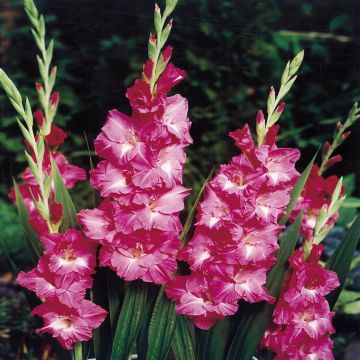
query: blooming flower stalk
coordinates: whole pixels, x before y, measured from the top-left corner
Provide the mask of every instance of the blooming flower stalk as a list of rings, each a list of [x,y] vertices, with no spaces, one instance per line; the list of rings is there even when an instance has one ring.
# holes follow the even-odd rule
[[[101,132],[95,141],[95,152],[103,159],[91,173],[90,181],[93,187],[100,191],[101,196],[105,199],[97,209],[80,211],[78,218],[86,235],[102,244],[100,252],[100,266],[107,266],[117,272],[118,276],[128,281],[138,279],[163,285],[171,279],[176,268],[176,254],[180,247],[179,234],[182,228],[178,215],[184,206],[184,199],[190,191],[182,186],[182,176],[186,155],[184,150],[192,141],[189,133],[190,123],[187,116],[188,107],[187,100],[179,95],[168,96],[167,93],[186,76],[185,72],[179,69],[169,62],[173,49],[169,46],[162,50],[172,26],[172,20],[165,24],[177,1],[168,2],[163,14],[156,4],[155,9],[155,24],[156,34],[151,34],[149,41],[149,58],[143,68],[142,78],[135,81],[134,85],[127,89],[126,94],[132,108],[132,117],[115,110],[110,111]]]
[[[330,311],[328,302],[324,297],[339,285],[336,273],[324,269],[318,262],[323,250],[323,245],[314,245],[309,255],[305,260],[303,248],[296,250],[290,260],[291,272],[285,282],[285,286],[276,306],[272,319],[272,323],[267,330],[261,344],[277,354],[275,359],[334,359],[332,351],[332,343],[329,337],[335,331],[332,325],[332,319],[335,313]]]
[[[20,272],[17,279],[19,284],[35,293],[44,302],[32,312],[44,318],[45,324],[38,332],[49,332],[67,349],[71,349],[76,342],[90,340],[93,329],[100,325],[106,315],[106,311],[89,301],[85,300],[86,292],[92,285],[92,275],[95,271],[97,244],[86,238],[79,230],[71,229],[62,234],[58,233],[62,218],[62,205],[55,202],[52,163],[53,159],[67,188],[72,188],[78,181],[86,178],[86,171],[76,166],[70,165],[65,157],[58,151],[58,147],[66,139],[67,134],[52,123],[59,103],[59,93],[52,92],[56,75],[56,68],[50,69],[53,47],[53,40],[46,49],[45,42],[45,25],[43,16],[39,14],[32,0],[25,0],[24,5],[32,25],[32,32],[42,55],[38,59],[40,73],[43,83],[35,83],[42,109],[32,113],[30,103],[27,97],[24,105],[22,97],[16,87],[0,68],[0,81],[13,106],[22,119],[17,121],[24,137],[27,149],[25,153],[29,167],[25,171],[22,176],[24,183],[18,186],[21,197],[27,211],[30,224],[39,236],[45,250],[36,267],[27,273]],[[15,188],[11,188],[10,195],[14,202],[19,201]],[[38,128],[38,132],[34,132],[34,118]]]
[[[191,318],[197,327],[207,330],[217,321],[236,312],[238,308],[237,302],[241,299],[252,303],[265,300],[271,302],[275,300],[268,292],[265,286],[267,272],[276,261],[274,254],[278,248],[277,238],[283,228],[277,222],[283,214],[289,201],[292,188],[299,175],[294,166],[300,155],[299,149],[278,148],[274,141],[280,127],[276,123],[285,107],[285,103],[278,104],[290,89],[296,78],[295,74],[299,68],[303,58],[302,52],[287,64],[282,77],[280,91],[276,96],[273,86],[270,92],[267,109],[268,115],[266,121],[262,110],[258,111],[256,122],[257,144],[255,144],[248,124],[229,134],[242,153],[234,157],[229,164],[221,166],[215,177],[207,184],[205,196],[198,208],[197,222],[193,238],[178,255],[178,259],[185,261],[190,265],[191,275],[178,276],[166,287],[166,293],[176,304],[176,311]]]
[[[338,210],[344,200],[342,178],[339,179],[335,176],[323,177],[323,172],[342,158],[338,155],[331,157],[335,149],[347,138],[350,132],[344,131],[349,127],[359,118],[357,104],[354,104],[343,127],[342,123],[337,124],[332,144],[326,141],[320,167],[314,165],[292,215],[292,220],[296,217],[300,210],[303,211],[303,220],[301,228],[301,232],[304,237],[303,247],[295,251],[290,260],[291,270],[277,304],[272,319],[272,323],[267,330],[261,344],[276,353],[276,359],[333,359],[332,344],[329,336],[335,332],[332,324],[333,312],[331,312],[325,296],[339,286],[336,273],[325,269],[318,263],[323,251],[323,246],[319,245],[332,228],[338,216]]]
[[[189,316],[199,328],[208,329],[218,320],[237,311],[237,302],[241,299],[251,302],[274,301],[265,287],[266,273],[276,261],[274,255],[278,248],[277,239],[283,227],[278,225],[277,221],[283,214],[290,197],[290,192],[299,175],[294,166],[300,154],[297,149],[278,148],[274,141],[278,127],[271,128],[263,144],[256,147],[252,139],[248,125],[229,134],[243,153],[233,158],[229,164],[221,166],[217,174],[207,185],[205,196],[199,207],[195,232],[192,239],[179,255],[178,258],[189,263],[192,273],[187,276],[178,276],[169,285],[166,290],[167,295],[176,302],[176,312]]]

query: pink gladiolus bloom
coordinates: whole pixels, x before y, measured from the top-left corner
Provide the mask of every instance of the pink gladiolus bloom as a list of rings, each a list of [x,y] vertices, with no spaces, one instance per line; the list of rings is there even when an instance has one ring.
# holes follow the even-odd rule
[[[70,307],[77,307],[86,294],[86,290],[92,286],[92,277],[85,277],[77,279],[70,276],[59,276],[49,271],[46,266],[48,267],[49,259],[43,257],[38,267],[28,272],[29,273],[20,272],[17,278],[18,284],[36,293],[38,298],[53,301],[58,301]]]
[[[189,133],[190,125],[191,125],[187,117],[188,108],[188,104],[186,99],[179,95],[175,95],[167,98],[166,110],[160,121],[165,126],[167,131],[178,139],[190,144],[192,140]]]
[[[183,166],[185,162],[185,154],[182,146],[178,145],[171,145],[164,148],[159,151],[154,167],[147,169],[139,170],[135,170],[132,178],[133,184],[143,189],[153,188],[164,184],[167,188],[171,188],[177,184],[182,184],[182,180]]]
[[[34,309],[33,313],[44,318],[45,325],[36,331],[40,332],[48,332],[59,341],[64,348],[71,349],[74,342],[87,340],[91,338],[92,330],[100,325],[106,315],[106,311],[85,299],[87,289],[91,287],[93,281],[90,275],[95,272],[97,244],[87,238],[78,230],[69,229],[64,233],[47,233],[39,237],[44,246],[44,253],[41,257],[36,268],[26,273],[20,272],[17,279],[18,283],[36,294],[44,303]]]
[[[266,169],[266,175],[268,178],[269,182],[275,185],[286,182],[291,181],[297,177],[297,173],[294,167],[295,163],[300,157],[300,153],[298,149],[271,149],[270,146],[263,145],[255,150],[255,154],[256,158],[260,161],[261,165]]]
[[[104,160],[99,163],[95,169],[90,171],[90,184],[95,188],[100,190],[101,196],[106,197],[110,195],[119,194],[126,194],[130,193],[133,189],[129,183],[129,176],[128,171],[123,171],[114,166],[108,161]]]
[[[83,276],[93,274],[96,262],[95,254],[96,244],[84,236],[80,231],[74,229],[70,229],[63,233],[55,233],[43,235],[40,239],[45,248],[44,254],[49,256],[49,269],[56,274],[71,276],[75,274],[78,274]]]
[[[257,218],[260,223],[267,225],[272,223],[276,223],[279,218],[282,214],[285,207],[288,203],[290,199],[289,193],[282,190],[279,190],[271,192],[259,192],[256,202],[255,213]]]
[[[190,276],[179,277],[176,281],[176,283],[166,289],[166,295],[176,303],[176,312],[182,314],[188,315],[194,322],[196,326],[202,329],[207,330],[218,320],[226,316],[233,315],[237,309],[237,300],[227,301],[219,299],[218,293],[221,288],[221,283],[218,281],[208,281],[207,277],[199,273],[195,273]]]
[[[82,225],[85,235],[90,238],[99,242],[104,245],[106,243],[111,243],[116,233],[115,225],[113,217],[113,206],[110,201],[104,200],[98,208],[90,210],[83,210],[79,212],[77,216],[78,220]]]
[[[146,81],[137,79],[134,84],[134,85],[127,89],[126,96],[129,100],[132,107],[135,117],[143,118],[144,119],[148,119],[154,116],[160,118],[164,112],[165,108],[166,96],[163,94],[157,97],[153,98],[150,89],[150,85]]]
[[[146,193],[142,194],[136,194],[133,200],[134,205],[131,209],[127,209],[120,204],[115,204],[115,210],[114,217],[117,229],[126,234],[128,234],[142,228],[146,230],[157,229],[165,231],[171,230],[180,231],[182,227],[178,218],[178,214],[184,207],[183,199],[188,195],[189,191],[181,186],[176,186],[169,191],[164,193],[155,193],[151,194]]]
[[[46,140],[48,144],[52,147],[58,146],[64,142],[68,135],[61,129],[55,125],[53,125],[55,124],[51,125],[51,130],[50,134],[46,136]]]
[[[162,75],[160,77],[157,84],[157,89],[158,93],[166,93],[169,91],[186,77],[186,75],[185,71],[181,70],[175,66],[171,63],[169,63],[166,68]],[[166,58],[168,55],[166,51],[164,51],[165,55]]]
[[[65,349],[72,350],[74,342],[87,341],[92,337],[92,331],[100,325],[106,316],[107,312],[100,307],[87,300],[82,300],[77,308],[70,308],[63,304],[56,302],[52,302],[48,301],[38,306],[33,310],[33,314],[40,316],[44,319],[44,326],[36,331],[40,333],[49,333],[58,340]]]
[[[151,166],[151,152],[147,142],[146,144],[148,134],[141,127],[141,122],[133,119],[115,110],[111,110],[109,114],[100,134],[94,142],[96,152],[100,156],[112,162],[114,166],[117,166],[127,164],[131,161],[139,166],[143,166],[147,167]]]
[[[118,275],[128,281],[139,279],[160,284],[169,280],[176,269],[175,255],[179,247],[179,240],[173,232],[151,231],[140,230],[127,235],[117,234],[112,245],[103,247],[100,252],[100,266],[110,266]]]

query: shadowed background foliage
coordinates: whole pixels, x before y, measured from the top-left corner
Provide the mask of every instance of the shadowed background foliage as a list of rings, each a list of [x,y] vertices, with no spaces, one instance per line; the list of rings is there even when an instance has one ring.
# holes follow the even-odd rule
[[[304,155],[299,168],[307,162],[317,147],[330,137],[335,123],[345,117],[353,102],[360,98],[358,69],[359,65],[360,3],[356,0],[321,0],[303,1],[281,0],[179,0],[169,44],[174,46],[173,62],[187,71],[188,77],[176,90],[188,99],[194,143],[188,152],[189,160],[186,170],[186,185],[197,188],[200,180],[214,166],[229,159],[235,150],[226,133],[248,122],[253,125],[257,109],[265,106],[270,85],[277,86],[286,61],[304,47],[305,59],[298,79],[287,100],[287,106],[282,119],[281,145],[298,146]],[[89,161],[84,135],[89,139],[90,147],[110,109],[116,108],[129,113],[129,105],[124,95],[126,89],[139,74],[147,53],[147,37],[152,26],[153,0],[43,0],[37,2],[40,11],[46,15],[48,35],[55,38],[54,64],[58,64],[58,78],[56,88],[60,93],[61,101],[56,123],[70,133],[62,149],[72,162],[88,169]],[[12,78],[23,94],[29,96],[36,105],[34,83],[37,79],[36,50],[22,6],[22,2],[17,0],[0,0],[1,40],[0,48],[1,66]],[[7,247],[12,256],[26,264],[22,251],[22,237],[13,208],[7,198],[12,176],[17,177],[25,166],[22,142],[13,111],[1,91],[0,98],[0,219],[2,231],[0,242]],[[357,123],[352,135],[340,149],[345,161],[334,168],[338,175],[356,173],[356,185],[360,179],[359,144],[360,127]],[[81,184],[73,192],[78,207],[91,207],[90,192],[86,184]],[[0,273],[4,273],[10,267],[0,247]]]

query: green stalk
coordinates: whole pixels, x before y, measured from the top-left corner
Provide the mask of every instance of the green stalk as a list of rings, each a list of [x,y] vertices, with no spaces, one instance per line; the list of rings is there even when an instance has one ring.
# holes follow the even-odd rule
[[[24,7],[32,26],[32,33],[36,44],[40,52],[40,56],[37,54],[37,59],[40,75],[42,82],[43,88],[38,90],[38,94],[41,107],[44,113],[45,121],[44,126],[40,129],[44,134],[45,136],[50,133],[52,121],[56,113],[57,107],[51,107],[51,94],[56,78],[56,67],[53,67],[50,71],[53,53],[54,43],[53,39],[50,40],[48,47],[46,47],[46,42],[45,33],[46,33],[44,17],[38,11],[33,1],[34,0],[24,0]]]
[[[82,346],[81,342],[76,342],[74,348],[72,352],[72,360],[83,360],[82,351]]]
[[[319,175],[321,175],[325,172],[328,167],[329,160],[336,149],[343,143],[346,138],[346,130],[354,124],[356,120],[360,118],[360,109],[356,101],[353,106],[349,112],[348,116],[344,124],[338,123],[335,130],[333,142],[330,145],[329,149],[324,151],[323,153],[321,165],[319,169]]]

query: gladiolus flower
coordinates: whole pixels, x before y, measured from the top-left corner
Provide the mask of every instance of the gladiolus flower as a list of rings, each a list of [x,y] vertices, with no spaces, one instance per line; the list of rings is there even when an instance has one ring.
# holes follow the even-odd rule
[[[63,130],[56,126],[57,125],[52,124],[50,134],[45,137],[48,144],[53,147],[57,146],[63,143],[66,138],[67,138],[67,134]]]
[[[82,300],[77,308],[70,308],[63,304],[55,302],[48,301],[36,307],[32,313],[41,317],[44,319],[44,326],[36,331],[39,333],[49,333],[60,342],[60,343],[65,349],[70,350],[73,348],[74,343],[91,339],[93,330],[99,326],[105,318],[107,312],[97,305],[87,300]]]

